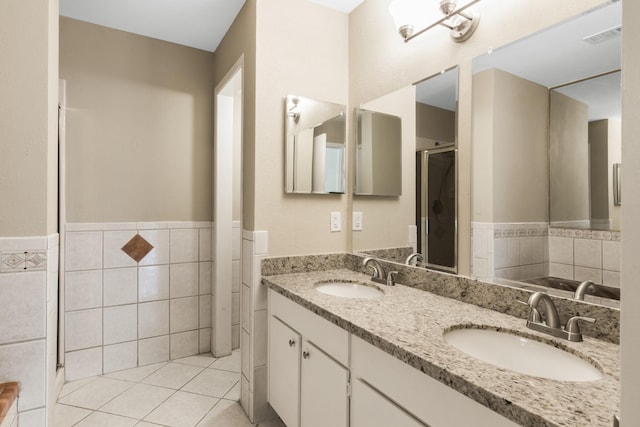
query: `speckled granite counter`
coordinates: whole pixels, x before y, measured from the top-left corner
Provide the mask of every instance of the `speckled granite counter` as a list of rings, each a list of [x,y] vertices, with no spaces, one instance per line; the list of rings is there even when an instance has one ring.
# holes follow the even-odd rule
[[[572,343],[530,330],[522,319],[401,285],[393,287],[379,286],[385,293],[383,297],[369,300],[340,298],[319,293],[313,289],[313,284],[322,280],[351,280],[371,283],[367,275],[344,269],[264,276],[262,281],[270,288],[441,382],[523,426],[611,426],[613,414],[619,411],[619,345],[586,337],[583,343]],[[479,361],[447,344],[443,336],[445,332],[460,325],[511,330],[529,337],[553,344],[593,362],[604,372],[604,378],[594,382],[563,382],[524,375]]]

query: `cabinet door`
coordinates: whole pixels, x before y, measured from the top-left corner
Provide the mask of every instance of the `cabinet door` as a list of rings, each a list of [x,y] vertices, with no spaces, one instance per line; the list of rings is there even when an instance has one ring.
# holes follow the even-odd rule
[[[348,376],[348,370],[328,356],[310,342],[305,341],[303,347],[301,373],[301,427],[348,427],[349,408],[347,392]]]
[[[300,392],[300,357],[301,339],[299,334],[275,317],[270,316],[269,353],[269,403],[278,414],[287,427],[299,427]]]
[[[351,409],[351,427],[423,427],[425,426],[378,392],[365,383],[358,379],[355,379],[352,384]]]

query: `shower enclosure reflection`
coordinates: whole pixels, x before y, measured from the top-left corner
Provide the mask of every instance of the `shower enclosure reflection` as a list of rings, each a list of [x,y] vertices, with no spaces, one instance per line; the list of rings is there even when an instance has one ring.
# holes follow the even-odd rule
[[[456,202],[457,173],[456,156],[456,117],[458,69],[454,68],[446,72],[420,82],[416,84],[416,199],[417,249],[423,256],[423,265],[456,272],[457,239]]]
[[[455,268],[456,242],[456,149],[452,146],[442,149],[418,151],[416,169],[420,184],[416,192],[421,210],[419,226],[418,241],[419,252],[423,255],[424,263],[430,266],[451,268]]]

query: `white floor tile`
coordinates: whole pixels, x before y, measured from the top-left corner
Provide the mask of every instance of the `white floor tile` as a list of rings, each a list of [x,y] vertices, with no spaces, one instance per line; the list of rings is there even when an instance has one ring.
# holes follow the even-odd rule
[[[163,362],[155,364],[114,372],[106,375],[104,377],[136,382],[139,382],[159,369],[167,363]]]
[[[109,413],[138,419],[142,419],[173,394],[175,390],[167,388],[143,384],[137,384],[118,396],[100,408],[100,411]]]
[[[240,379],[239,374],[215,369],[206,369],[183,387],[182,390],[214,397],[222,398],[231,390]]]
[[[239,348],[238,350],[234,350],[230,356],[221,357],[214,362],[210,367],[213,368],[240,373],[241,356]]]
[[[217,360],[210,354],[199,354],[201,355],[191,356],[173,360],[172,362],[189,365],[203,367],[208,367]]]
[[[240,403],[225,400],[221,400],[197,426],[200,427],[215,427],[219,426],[232,427],[252,427],[253,425],[249,421],[239,404]]]
[[[80,427],[130,427],[135,426],[138,420],[100,412],[94,412],[75,426]]]
[[[179,389],[201,372],[205,368],[175,363],[169,363],[158,370],[142,381],[143,383],[176,389]]]
[[[126,381],[100,377],[59,400],[60,403],[66,404],[88,409],[97,409],[115,397],[134,385],[134,383]]]
[[[96,379],[96,377],[92,377],[83,379],[72,381],[65,383],[62,388],[60,393],[59,398],[61,398],[69,394],[83,386],[88,384]]]
[[[89,410],[61,404],[56,404],[54,410],[54,417],[55,422],[54,427],[70,427],[74,425],[87,416],[93,412]]]
[[[195,394],[178,391],[168,399],[143,420],[173,427],[193,427],[204,417],[217,402],[219,400],[214,398]]]
[[[239,351],[230,356],[217,360],[209,354],[188,357],[171,362],[165,362],[116,372],[103,376],[69,382],[63,386],[59,403],[55,406],[56,422],[52,427],[99,427],[103,426],[116,427],[138,426],[143,427],[182,427],[207,426],[236,427],[251,426],[238,402],[240,393],[239,374],[231,371],[239,364]],[[270,421],[258,424],[263,427],[285,427],[280,421]],[[182,386],[183,390],[175,391]]]
[[[226,394],[224,395],[224,399],[229,400],[235,401],[239,401],[240,400],[241,392],[241,385],[239,380],[234,387]]]

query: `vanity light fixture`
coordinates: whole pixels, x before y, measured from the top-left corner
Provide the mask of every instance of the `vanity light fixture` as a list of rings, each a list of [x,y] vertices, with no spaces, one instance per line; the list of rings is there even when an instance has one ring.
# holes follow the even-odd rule
[[[450,29],[450,35],[455,42],[463,42],[471,37],[479,24],[480,16],[480,12],[469,8],[481,0],[472,0],[459,7],[457,5],[457,0],[439,0],[439,7],[443,17],[437,20],[433,23],[421,29],[416,31],[419,26],[420,21],[431,14],[430,9],[430,0],[393,0],[389,6],[389,12],[393,17],[400,34],[403,38],[405,42],[407,42],[436,26],[443,26]]]

